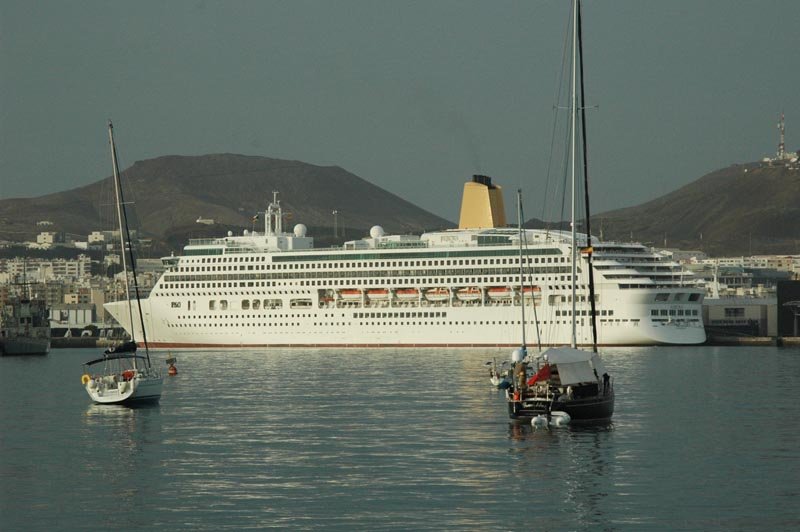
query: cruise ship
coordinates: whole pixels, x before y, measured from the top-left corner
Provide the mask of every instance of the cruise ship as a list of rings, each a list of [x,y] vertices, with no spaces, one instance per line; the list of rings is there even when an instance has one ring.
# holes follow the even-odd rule
[[[476,176],[464,186],[459,228],[414,235],[389,235],[379,226],[372,227],[367,238],[347,242],[340,248],[315,248],[304,224],[295,225],[291,233],[284,231],[280,202],[276,192],[264,215],[264,231],[244,231],[215,239],[191,239],[181,255],[163,258],[166,270],[141,305],[149,346],[157,348],[367,347],[511,347],[520,345],[523,326],[530,345],[569,345],[572,336],[571,233],[562,231],[519,229],[506,226],[501,188],[485,176]],[[595,285],[595,305],[599,345],[702,344],[706,338],[702,320],[703,290],[696,287],[692,275],[669,257],[640,244],[603,242],[579,233],[577,245],[583,250],[591,243]],[[576,302],[578,345],[592,345],[587,252],[580,253]],[[120,324],[141,323],[128,317],[130,306],[121,301],[104,305]]]

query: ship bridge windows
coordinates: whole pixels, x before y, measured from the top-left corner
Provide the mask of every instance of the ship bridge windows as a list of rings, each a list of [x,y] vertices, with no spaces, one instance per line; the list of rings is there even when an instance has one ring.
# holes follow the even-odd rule
[[[657,293],[655,297],[655,301],[658,302],[665,302],[669,300],[669,293]]]

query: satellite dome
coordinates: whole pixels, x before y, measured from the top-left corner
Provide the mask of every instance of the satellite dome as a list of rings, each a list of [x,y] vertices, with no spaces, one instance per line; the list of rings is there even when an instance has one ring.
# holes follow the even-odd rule
[[[376,239],[381,237],[384,236],[385,232],[383,228],[378,225],[374,225],[370,230],[370,234],[371,238]]]
[[[227,234],[228,237],[232,237],[233,236],[233,232],[232,231],[228,231]]]
[[[296,237],[301,238],[306,236],[307,231],[307,227],[303,224],[296,224],[294,227],[293,232],[295,236]]]

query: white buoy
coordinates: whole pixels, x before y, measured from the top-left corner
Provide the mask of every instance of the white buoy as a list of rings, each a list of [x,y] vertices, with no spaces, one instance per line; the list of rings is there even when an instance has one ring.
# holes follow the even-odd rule
[[[569,424],[571,420],[569,414],[563,411],[551,411],[551,417],[550,424],[554,426],[564,426]]]
[[[546,427],[548,424],[547,416],[542,414],[536,416],[531,419],[531,425],[536,428],[542,427]]]

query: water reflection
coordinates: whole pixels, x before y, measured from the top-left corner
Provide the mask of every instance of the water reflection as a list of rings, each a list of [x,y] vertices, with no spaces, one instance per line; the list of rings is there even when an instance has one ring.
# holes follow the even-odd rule
[[[91,485],[103,486],[103,490],[113,493],[116,504],[120,507],[135,507],[150,499],[147,488],[154,479],[158,478],[157,467],[160,451],[161,429],[159,404],[142,405],[134,407],[119,405],[108,405],[90,404],[82,417],[83,425],[82,443],[91,447],[93,455],[84,465],[83,471]],[[116,526],[117,518],[108,515],[100,517],[103,526]]]
[[[0,410],[0,479],[14,484],[0,499],[4,529],[237,529],[279,527],[362,529],[578,530],[618,528],[761,529],[789,528],[800,470],[796,431],[800,418],[793,392],[800,369],[800,356],[783,352],[673,348],[602,353],[618,384],[617,407],[612,423],[533,430],[530,425],[509,422],[504,396],[488,386],[482,352],[284,350],[264,352],[199,352],[183,358],[180,376],[166,381],[161,403],[140,408],[89,404],[76,378],[73,394],[64,394],[63,376],[86,358],[83,353],[53,357],[36,369],[41,389],[30,389],[28,375],[4,363],[0,379],[7,387],[7,407]],[[741,373],[757,359],[760,378],[771,386],[768,393],[742,394]],[[139,508],[123,524],[108,508]],[[704,520],[713,506],[726,520]],[[84,527],[87,513],[102,520]],[[692,401],[675,402],[668,398],[692,396]],[[674,508],[682,509],[676,526]]]

